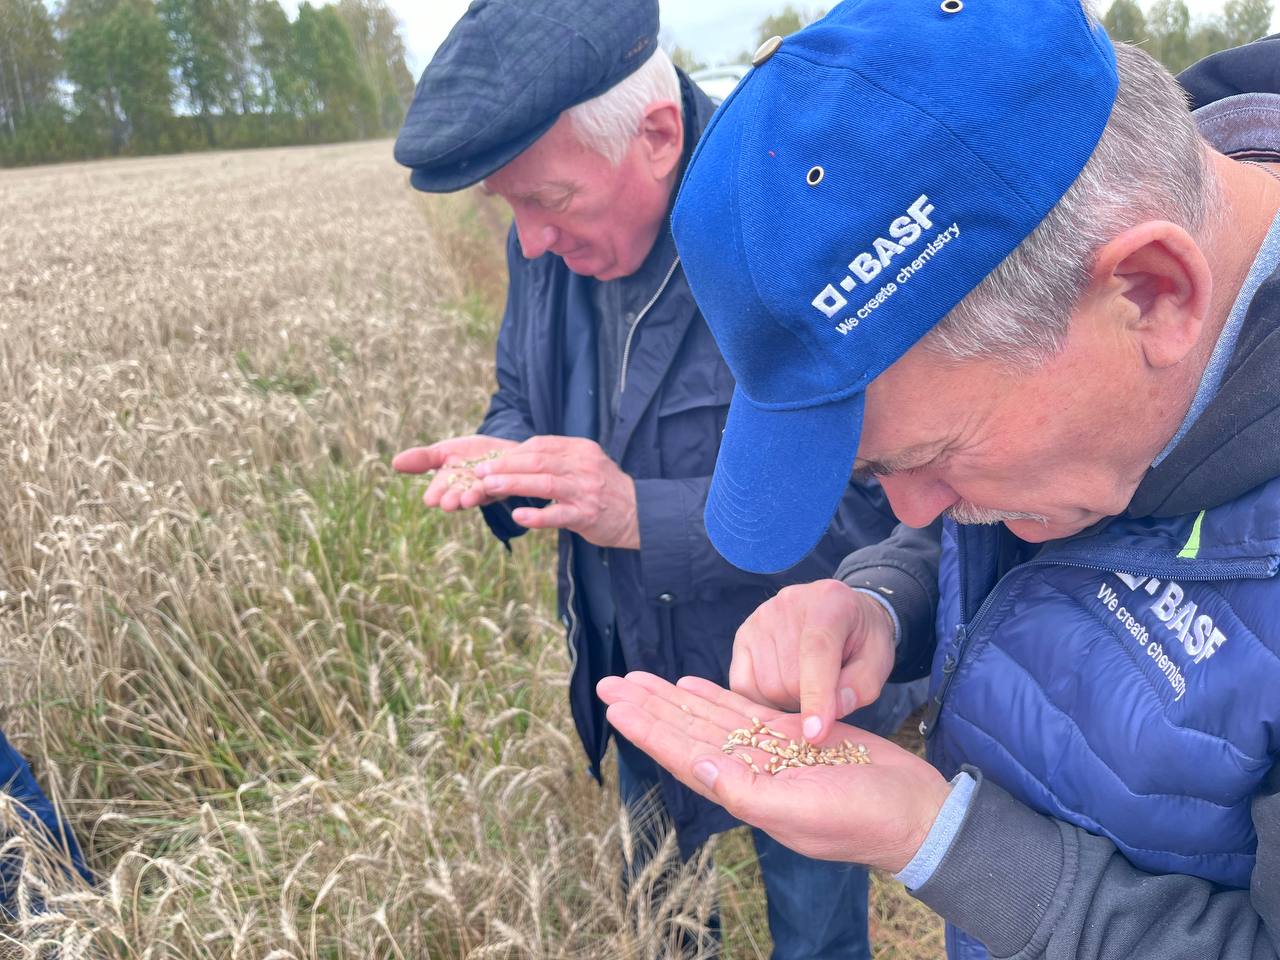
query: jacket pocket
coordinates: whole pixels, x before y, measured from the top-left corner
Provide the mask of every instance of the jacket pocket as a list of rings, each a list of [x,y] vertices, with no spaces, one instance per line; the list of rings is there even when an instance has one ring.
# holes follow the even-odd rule
[[[664,386],[658,402],[658,442],[663,478],[682,479],[710,475],[713,470],[734,389],[733,379],[721,362],[686,368]]]

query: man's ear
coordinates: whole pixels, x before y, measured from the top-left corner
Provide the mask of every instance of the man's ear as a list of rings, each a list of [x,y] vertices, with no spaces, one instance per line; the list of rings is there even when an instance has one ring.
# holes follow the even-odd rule
[[[1149,221],[1129,229],[1104,246],[1097,255],[1091,275],[1091,297],[1136,340],[1148,364],[1155,368],[1170,367],[1182,361],[1194,349],[1202,334],[1212,304],[1213,278],[1207,261],[1197,242],[1181,227],[1166,221]]]
[[[649,105],[642,122],[640,135],[645,145],[647,158],[655,180],[665,180],[678,166],[683,150],[683,117],[679,106],[671,101],[658,101]]]

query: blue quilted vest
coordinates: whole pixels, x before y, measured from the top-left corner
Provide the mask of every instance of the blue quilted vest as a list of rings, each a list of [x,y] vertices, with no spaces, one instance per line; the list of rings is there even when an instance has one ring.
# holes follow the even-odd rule
[[[1111,839],[1132,863],[1149,873],[1188,873],[1231,888],[1248,888],[1257,848],[1249,803],[1280,754],[1280,502],[1279,478],[1221,507],[1191,517],[1139,520],[1116,518],[1094,533],[1039,546],[1022,543],[1000,527],[949,527],[944,535],[937,645],[926,729],[931,759],[947,777],[970,763],[1029,807]],[[980,958],[986,952],[956,931],[948,931],[953,958]]]

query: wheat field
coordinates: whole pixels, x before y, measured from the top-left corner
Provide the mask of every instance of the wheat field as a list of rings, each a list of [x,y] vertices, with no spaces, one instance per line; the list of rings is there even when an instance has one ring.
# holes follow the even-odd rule
[[[392,475],[389,456],[408,444],[472,431],[492,385],[491,353],[503,296],[502,211],[476,196],[427,199],[409,189],[385,142],[0,171],[0,724],[67,813],[98,876],[92,887],[75,880],[0,796],[0,851],[23,868],[15,919],[0,923],[0,957],[279,960],[310,958],[658,958],[680,930],[699,930],[719,896],[729,958],[768,957],[762,893],[748,839],[739,830],[716,843],[714,883],[704,863],[689,864],[655,904],[642,883],[627,897],[619,881],[629,849],[626,812],[587,776],[565,703],[567,659],[552,599],[553,540],[530,535],[509,555],[488,538],[477,518],[431,515],[420,506],[421,483]],[[872,917],[877,956],[921,960],[941,955],[940,925],[892,884],[877,878]]]

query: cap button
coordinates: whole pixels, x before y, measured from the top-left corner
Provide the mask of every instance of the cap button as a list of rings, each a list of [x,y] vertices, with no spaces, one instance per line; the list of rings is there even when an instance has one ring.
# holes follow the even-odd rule
[[[752,59],[752,65],[758,67],[762,65],[770,59],[778,50],[783,42],[782,36],[773,36],[764,42],[757,50]]]

